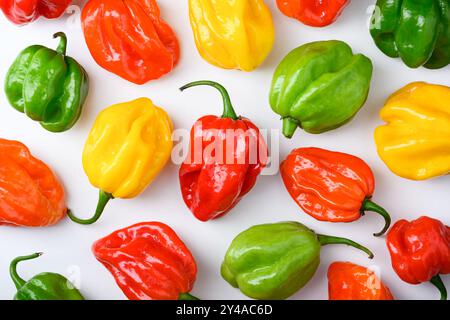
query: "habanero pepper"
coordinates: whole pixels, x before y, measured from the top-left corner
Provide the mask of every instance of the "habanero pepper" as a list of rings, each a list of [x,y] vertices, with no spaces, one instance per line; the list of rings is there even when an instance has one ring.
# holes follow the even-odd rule
[[[39,121],[42,127],[51,132],[63,132],[73,127],[79,118],[89,90],[89,81],[87,73],[80,64],[72,58],[66,55],[67,39],[63,32],[55,33],[54,38],[60,37],[60,43],[56,51],[39,45],[33,45],[23,50],[16,59],[8,71],[5,81],[5,93],[11,105],[20,112],[24,113],[33,120]]]
[[[191,131],[191,139],[189,153],[179,170],[179,180],[184,201],[196,218],[202,221],[219,218],[229,212],[254,186],[259,175],[266,164],[268,153],[266,144],[260,133],[259,129],[248,119],[237,116],[232,106],[229,95],[224,87],[217,83],[210,81],[197,81],[184,86],[179,90],[184,90],[191,87],[202,85],[207,85],[216,88],[222,94],[224,111],[221,117],[210,115],[205,116],[196,121]]]
[[[437,287],[441,295],[441,300],[447,300],[447,292],[445,286],[440,277],[440,274],[450,274],[450,227],[445,225],[440,221],[426,216],[422,216],[416,220],[411,221],[403,220],[397,221],[393,226],[387,235],[386,242],[391,256],[392,266],[399,277],[404,281],[414,285],[430,281],[433,285]]]
[[[372,211],[381,215],[385,221],[385,225],[379,233],[375,233],[374,236],[382,236],[388,229],[391,222],[390,216],[383,208],[371,201],[375,186],[374,176],[369,166],[360,158],[344,153],[330,151],[318,148],[300,148],[292,151],[280,166],[281,174],[285,185],[290,195],[302,209],[306,213],[320,221],[339,222],[351,222],[357,220],[367,211]]]
[[[82,26],[87,45],[95,61],[103,68],[129,81],[140,85],[152,80],[157,79],[171,71],[178,63],[180,52],[178,40],[173,30],[161,17],[160,10],[155,0],[89,0],[84,7],[82,13]]]
[[[72,0],[0,0],[0,8],[8,19],[15,24],[22,25],[32,22],[42,16],[48,19],[56,19],[63,15],[68,6],[72,3]]]
[[[172,139],[172,133],[173,125],[167,113],[161,108],[155,106],[149,98],[141,98],[130,102],[122,103],[111,106],[102,111],[97,117],[85,144],[82,159],[84,170],[88,177],[91,184],[99,189],[99,199],[94,217],[87,219],[80,219],[69,212],[69,218],[76,223],[88,225],[96,222],[102,214],[105,207],[110,200],[117,198],[129,199],[138,196],[153,181],[169,160],[173,144]]]
[[[20,142],[0,139],[0,225],[11,225],[16,226],[39,227],[46,226],[55,224],[63,218],[68,210],[65,201],[65,194],[64,189],[53,172],[46,164],[32,156],[28,148]]]
[[[128,299],[133,300],[199,300],[189,293],[192,289],[196,279],[197,269],[195,260],[188,248],[170,227],[160,222],[144,222],[116,231],[94,243],[92,249],[96,259],[100,262],[109,270]]]
[[[10,275],[18,291],[14,297],[14,300],[84,300],[84,298],[77,288],[66,278],[60,274],[44,272],[39,274],[27,281],[23,280],[17,273],[17,264],[23,261],[34,259],[42,255],[42,253],[36,253],[31,255],[18,257],[13,260],[10,265]]]
[[[330,25],[335,21],[350,2],[350,0],[327,0],[323,1],[311,0],[277,0],[277,5],[282,13],[289,17],[294,18],[307,25],[315,27],[324,27]]]
[[[394,300],[389,288],[385,286],[373,271],[350,262],[334,262],[329,266],[328,273],[328,284],[329,300]]]
[[[256,299],[266,299],[275,300],[286,299],[304,287],[311,279],[319,267],[321,247],[330,244],[343,244],[351,246],[363,251],[372,259],[373,255],[370,250],[349,239],[316,234],[316,233],[298,222],[279,222],[281,223],[266,224],[254,226],[240,233],[232,242],[225,256],[221,269],[221,275],[232,286],[239,289],[247,296]]]

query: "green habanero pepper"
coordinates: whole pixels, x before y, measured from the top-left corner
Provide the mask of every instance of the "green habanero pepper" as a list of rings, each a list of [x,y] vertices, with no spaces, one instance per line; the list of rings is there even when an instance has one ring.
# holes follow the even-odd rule
[[[286,299],[305,286],[314,275],[320,263],[320,254],[321,246],[332,244],[344,244],[352,246],[365,252],[373,259],[373,255],[370,250],[348,239],[322,235],[318,235],[307,227],[297,222],[282,222],[278,223],[258,225],[250,228],[238,235],[232,242],[225,256],[221,269],[222,277],[234,287],[238,288],[246,295],[255,299]]]
[[[422,66],[431,69],[438,69],[447,66],[450,62],[450,0],[378,0],[373,14],[370,29],[371,34],[376,44],[380,50],[388,56],[395,58],[400,57],[408,67],[415,68]]]
[[[18,300],[84,300],[84,298],[71,282],[62,275],[54,273],[42,273],[35,276],[28,281],[23,280],[18,274],[16,269],[18,263],[22,261],[34,259],[42,255],[42,253],[36,253],[31,255],[18,257],[13,260],[10,265],[10,275],[18,291],[13,299]]]
[[[366,101],[369,91],[373,68],[371,60],[362,54],[353,55],[351,48],[345,42],[334,40],[308,43],[293,50],[281,61],[274,74],[270,94],[270,104],[274,112],[280,115],[283,121],[283,133],[287,138],[291,138],[298,126],[310,133],[320,133],[340,127],[352,119]]]
[[[5,93],[11,105],[17,110],[25,114],[32,119],[39,122],[46,130],[53,132],[62,132],[70,129],[80,117],[83,105],[88,94],[89,86],[88,76],[82,66],[72,58],[66,55],[67,39],[63,32],[55,33],[54,38],[60,37],[60,42],[56,51],[40,45],[34,45],[27,48],[22,51],[11,66],[5,80]]]

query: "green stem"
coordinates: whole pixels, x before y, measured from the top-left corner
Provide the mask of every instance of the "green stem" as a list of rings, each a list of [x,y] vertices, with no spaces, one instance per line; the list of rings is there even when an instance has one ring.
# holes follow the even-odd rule
[[[351,240],[344,238],[330,236],[324,235],[317,235],[319,241],[322,246],[328,245],[331,244],[343,244],[351,246],[363,251],[363,252],[367,253],[370,259],[374,258],[374,254],[367,248]]]
[[[222,118],[230,118],[234,120],[238,120],[239,118],[236,114],[232,105],[229,95],[227,91],[223,86],[216,82],[204,80],[202,81],[198,81],[187,84],[180,88],[181,91],[196,86],[204,85],[211,86],[217,89],[221,94],[223,99],[224,109],[222,116]]]
[[[383,228],[380,232],[372,234],[377,237],[378,237],[383,235],[389,228],[391,224],[391,218],[389,214],[385,209],[373,202],[369,199],[366,199],[363,203],[361,210],[362,212],[369,211],[375,212],[379,214],[384,218],[385,222],[385,224]]]
[[[200,299],[188,293],[181,293],[179,296],[178,300],[200,300]]]
[[[442,280],[439,275],[434,276],[430,281],[435,287],[437,287],[440,292],[441,296],[440,300],[447,300],[447,291],[445,286]]]
[[[53,38],[60,38],[60,42],[56,50],[59,53],[63,55],[66,55],[67,43],[67,38],[64,32],[58,32],[53,35]]]
[[[17,272],[17,267],[18,263],[22,261],[34,259],[42,255],[44,253],[38,252],[40,253],[36,253],[26,256],[21,256],[16,258],[11,262],[10,267],[10,275],[18,291],[19,290],[26,284],[26,281],[19,276]]]
[[[298,121],[290,117],[286,117],[282,119],[283,123],[283,127],[282,129],[283,135],[287,138],[292,138],[294,134],[298,127]]]
[[[67,213],[70,219],[75,222],[79,224],[88,225],[95,223],[101,216],[107,204],[110,200],[114,199],[114,197],[110,194],[100,190],[99,194],[99,198],[95,214],[92,218],[87,219],[83,219],[77,218],[69,209]]]

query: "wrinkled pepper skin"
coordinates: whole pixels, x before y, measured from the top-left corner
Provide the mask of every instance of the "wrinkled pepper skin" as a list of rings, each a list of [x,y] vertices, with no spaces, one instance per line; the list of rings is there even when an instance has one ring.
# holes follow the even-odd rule
[[[133,300],[198,300],[190,294],[196,279],[197,269],[195,260],[188,248],[171,228],[163,223],[155,222],[144,222],[116,231],[94,243],[92,249],[95,256],[111,273],[128,299]]]
[[[179,179],[183,198],[185,203],[198,220],[205,221],[218,218],[229,212],[254,186],[259,175],[266,164],[268,153],[266,144],[257,126],[247,119],[237,116],[232,106],[229,95],[224,87],[217,83],[209,81],[199,81],[188,84],[180,89],[182,90],[199,85],[209,85],[220,91],[224,102],[224,114],[220,117],[209,115],[205,116],[196,121],[190,133],[191,138],[189,153],[179,170]],[[211,150],[212,145],[215,152],[207,152]]]
[[[115,198],[130,199],[139,195],[156,177],[166,164],[170,157],[173,144],[171,134],[172,136],[173,125],[167,113],[161,108],[155,106],[149,98],[141,98],[133,101],[114,105],[102,111],[97,118],[85,144],[82,160],[84,169],[92,185],[100,190],[99,199],[95,215],[91,218],[86,220],[80,219],[71,214],[68,215],[73,221],[82,224],[92,224],[99,219],[108,201]]]
[[[0,225],[7,225],[33,227],[41,227],[55,224],[61,220],[65,215],[67,211],[64,189],[53,172],[46,164],[32,156],[28,148],[20,142],[0,139]]]
[[[37,253],[27,256],[18,257],[11,262],[10,267],[10,275],[18,291],[14,297],[14,300],[84,300],[84,298],[77,288],[66,278],[60,274],[44,272],[37,275],[27,281],[23,280],[18,274],[16,269],[18,264],[23,261],[34,259],[42,255],[42,253]]]
[[[450,0],[429,0],[425,1],[411,0],[378,0],[376,6],[371,23],[370,32],[378,48],[389,57],[396,58],[400,57],[407,66],[411,68],[417,68],[421,66],[431,69],[438,69],[447,66],[450,62]]]
[[[332,40],[308,43],[293,50],[281,61],[274,74],[270,92],[270,104],[274,112],[280,115],[283,121],[283,133],[287,138],[291,138],[299,126],[307,132],[316,134],[338,128],[352,119],[366,101],[369,91],[373,68],[371,60],[362,54],[353,55],[351,48],[345,43],[341,41]]]
[[[350,0],[326,0],[322,1],[312,0],[277,0],[276,2],[278,7],[283,14],[289,17],[294,18],[307,25],[314,27],[325,27],[335,22],[345,8],[350,2]]]
[[[386,241],[391,257],[393,267],[398,276],[404,281],[414,285],[429,281],[438,288],[441,294],[441,300],[447,300],[447,291],[439,275],[441,274],[445,275],[450,273],[450,228],[438,220],[423,216],[418,219],[413,221],[401,220],[396,222],[387,235]]]
[[[320,256],[321,246],[331,244],[344,244],[352,246],[366,252],[371,259],[374,255],[366,248],[348,239],[319,235],[302,224],[295,222],[282,222],[278,223],[258,225],[250,228],[238,235],[232,242],[225,256],[221,269],[222,277],[232,286],[239,289],[247,296],[256,299],[268,299],[275,300],[286,299],[298,291],[307,284],[314,275],[320,263]]]
[[[159,78],[168,73],[177,65],[180,54],[179,42],[174,31],[161,17],[160,10],[155,0],[126,0],[122,1],[112,0],[89,0],[84,7],[82,13],[82,25],[86,42],[93,58],[103,68],[131,82],[140,85]]]
[[[415,82],[408,85],[393,94],[388,100],[380,112],[381,119],[387,123],[375,129],[375,138],[378,154],[391,171],[401,177],[413,180],[424,180],[450,173],[450,87],[419,82]]]
[[[65,33],[55,33],[54,38],[60,37],[60,43],[56,51],[39,45],[33,45],[23,50],[16,59],[8,71],[5,81],[5,93],[11,105],[18,111],[24,113],[31,119],[39,122],[47,130],[53,132],[61,132],[66,131],[73,127],[79,118],[89,90],[89,81],[87,73],[80,64],[72,58],[66,55],[67,39]]]
[[[389,289],[377,276],[373,271],[350,262],[334,262],[329,266],[328,273],[328,284],[329,300],[395,300]]]
[[[56,19],[63,15],[68,6],[72,3],[72,0],[0,0],[0,7],[8,19],[13,23],[19,25],[24,25],[32,22],[42,16],[48,19]]]
[[[292,151],[282,163],[280,169],[283,181],[290,195],[302,209],[306,213],[320,221],[339,222],[351,222],[357,220],[367,211],[373,211],[381,215],[385,220],[385,226],[380,232],[373,235],[382,236],[389,228],[391,221],[389,214],[381,207],[371,201],[375,186],[374,175],[369,166],[360,158],[344,153],[330,151],[318,148],[300,148]]]
[[[211,64],[224,69],[236,69],[244,71],[252,71],[262,64],[272,49],[275,37],[275,31],[270,11],[263,0],[224,0],[220,1],[204,0],[189,0],[189,7],[190,21],[198,51],[205,60]]]

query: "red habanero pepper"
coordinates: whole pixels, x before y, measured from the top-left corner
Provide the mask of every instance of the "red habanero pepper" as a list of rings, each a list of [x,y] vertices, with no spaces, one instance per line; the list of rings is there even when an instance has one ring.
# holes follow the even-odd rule
[[[328,282],[329,300],[394,300],[389,288],[384,285],[374,272],[364,267],[348,262],[334,262],[329,266],[328,273]]]
[[[197,268],[194,258],[189,250],[173,230],[168,226],[159,222],[144,222],[116,231],[94,243],[92,249],[95,256],[111,273],[126,296],[131,300],[199,300],[188,293],[192,290],[196,278]]]
[[[8,19],[15,24],[22,25],[29,23],[37,19],[41,16],[43,16],[48,19],[56,19],[63,15],[65,11],[72,1],[73,0],[0,0],[0,7]]]
[[[82,25],[87,45],[95,61],[103,68],[131,82],[138,84],[143,84],[151,80],[157,79],[169,72],[175,67],[179,59],[180,51],[179,45],[176,35],[170,26],[161,18],[159,8],[155,0],[88,0],[82,12]]]
[[[307,25],[315,27],[323,27],[332,24],[339,16],[347,5],[349,4],[350,0],[277,0],[277,5],[282,13],[289,17],[294,18]]]
[[[373,211],[381,215],[385,220],[385,226],[380,232],[373,235],[382,236],[389,228],[391,221],[389,214],[381,207],[371,201],[375,186],[374,176],[370,168],[362,159],[348,154],[316,148],[300,148],[292,151],[281,165],[281,174],[285,185],[291,196],[305,212],[320,221],[339,222],[351,222],[357,220],[367,211]]]
[[[266,164],[268,153],[266,144],[260,133],[259,129],[248,119],[237,116],[232,106],[229,95],[224,87],[217,83],[210,81],[198,81],[183,86],[180,90],[200,85],[209,85],[219,90],[222,96],[224,105],[224,111],[221,117],[208,115],[198,119],[191,130],[191,138],[189,154],[180,168],[179,175],[181,190],[185,203],[198,220],[204,221],[219,218],[231,210],[240,200],[246,194],[253,188],[259,175]]]
[[[441,300],[447,300],[447,292],[444,284],[439,275],[450,273],[450,228],[438,220],[423,216],[418,219],[410,222],[406,220],[401,220],[396,222],[388,233],[386,240],[391,257],[392,265],[398,276],[404,281],[411,284],[418,284],[429,281],[438,288],[441,294]]]
[[[18,226],[39,227],[51,225],[56,223],[64,217],[67,211],[64,189],[50,168],[43,162],[33,157],[27,147],[20,142],[0,139],[0,225],[11,225]]]

